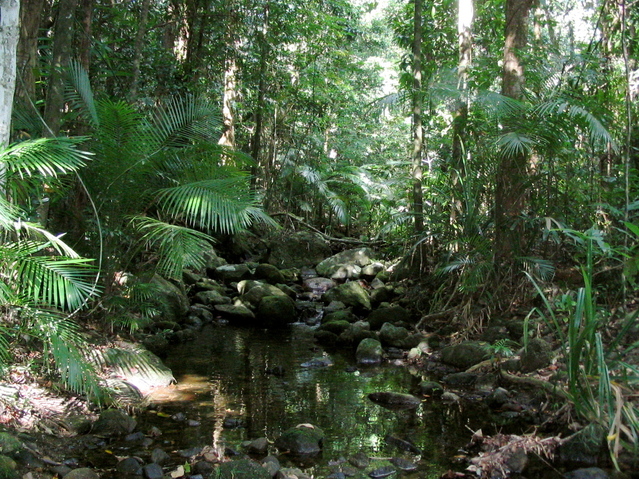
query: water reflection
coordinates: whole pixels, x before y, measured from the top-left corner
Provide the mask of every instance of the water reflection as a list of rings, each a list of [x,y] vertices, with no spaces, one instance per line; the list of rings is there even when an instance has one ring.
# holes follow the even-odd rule
[[[207,327],[194,342],[177,346],[165,362],[173,371],[179,383],[170,390],[158,391],[153,398],[164,414],[146,417],[147,422],[158,421],[166,439],[168,433],[178,449],[207,445],[226,446],[239,450],[242,441],[265,437],[273,441],[284,429],[303,423],[311,423],[323,429],[326,435],[323,454],[324,462],[362,452],[370,456],[403,455],[395,447],[388,445],[384,438],[389,434],[410,441],[425,452],[421,455],[432,464],[445,464],[460,443],[458,418],[445,413],[441,405],[422,405],[413,410],[391,411],[374,404],[366,398],[369,393],[380,391],[409,392],[420,381],[404,367],[387,366],[361,371],[354,370],[352,357],[331,353],[332,367],[301,367],[304,363],[327,354],[318,349],[312,339],[312,332],[305,326],[297,326],[285,331],[250,330],[227,327]],[[171,425],[168,416],[182,411],[189,419],[199,420],[200,426]],[[242,426],[223,429],[226,418],[228,424]],[[325,466],[315,464],[315,474]],[[420,459],[413,454],[411,460]]]

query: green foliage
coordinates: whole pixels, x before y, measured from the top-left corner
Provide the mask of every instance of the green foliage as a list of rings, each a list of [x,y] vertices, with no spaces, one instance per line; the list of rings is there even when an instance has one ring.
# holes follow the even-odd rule
[[[576,232],[571,233],[585,239],[587,252],[587,264],[582,270],[584,287],[578,289],[573,305],[565,319],[557,315],[555,309],[537,282],[529,276],[544,305],[544,310],[536,308],[531,312],[541,317],[560,343],[567,368],[567,392],[576,411],[585,420],[598,423],[607,428],[611,455],[615,461],[621,447],[636,451],[639,446],[639,423],[637,419],[639,411],[627,397],[626,386],[639,382],[639,369],[624,360],[626,354],[639,345],[635,343],[628,346],[621,352],[617,351],[637,318],[639,313],[629,316],[608,346],[604,347],[603,338],[608,329],[610,318],[597,309],[594,289],[592,284],[593,272],[593,246],[600,239],[595,236]],[[617,382],[622,378],[625,386]]]
[[[11,146],[0,153],[6,176],[1,180],[6,187],[5,193],[20,191],[24,193],[22,203],[11,203],[3,198],[0,207],[0,304],[4,312],[0,343],[0,359],[4,365],[11,360],[10,353],[13,344],[28,338],[36,339],[44,350],[45,368],[52,359],[56,371],[65,386],[75,392],[84,394],[99,402],[103,395],[95,370],[86,362],[82,352],[86,345],[77,331],[77,326],[71,318],[73,314],[84,307],[99,292],[96,285],[97,271],[92,261],[81,257],[60,238],[35,224],[24,221],[28,214],[29,198],[39,193],[41,183],[54,181],[59,175],[77,171],[90,155],[75,148],[81,139],[62,138],[27,141]],[[8,194],[14,201],[19,198]]]

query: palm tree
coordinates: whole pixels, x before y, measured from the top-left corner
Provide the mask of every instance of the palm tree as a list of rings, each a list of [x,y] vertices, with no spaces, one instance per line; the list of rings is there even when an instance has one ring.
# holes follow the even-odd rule
[[[103,395],[96,373],[82,353],[84,342],[73,319],[75,313],[84,308],[89,300],[97,295],[97,269],[91,260],[81,257],[58,236],[52,234],[29,220],[30,197],[39,191],[43,182],[53,184],[63,175],[76,172],[85,165],[91,155],[76,148],[83,139],[65,138],[26,140],[0,151],[0,162],[5,195],[0,196],[0,307],[3,313],[0,322],[0,361],[4,367],[11,359],[11,349],[21,341],[37,342],[43,350],[45,367],[52,361],[65,386],[100,402]]]

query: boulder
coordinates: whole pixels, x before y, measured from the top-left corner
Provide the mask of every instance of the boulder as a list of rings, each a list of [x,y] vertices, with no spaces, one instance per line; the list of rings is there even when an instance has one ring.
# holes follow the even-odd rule
[[[229,297],[225,296],[216,290],[207,290],[198,292],[194,297],[194,301],[201,304],[208,306],[214,306],[218,304],[230,304],[231,300]]]
[[[346,264],[344,265],[337,265],[331,270],[327,271],[329,277],[333,280],[337,282],[343,282],[347,280],[355,279],[359,279],[361,274],[361,267],[357,265],[351,264]]]
[[[187,315],[189,309],[190,303],[185,293],[180,287],[173,283],[156,274],[149,282],[155,286],[155,301],[160,312],[158,315],[161,319],[179,322]]]
[[[243,264],[228,264],[219,266],[212,271],[213,278],[227,283],[237,282],[252,277],[252,273],[247,264],[241,263]]]
[[[277,267],[267,263],[259,264],[255,270],[255,278],[259,280],[263,280],[270,284],[274,285],[280,283],[285,283],[286,281],[284,276]]]
[[[296,321],[297,317],[297,312],[294,301],[285,295],[271,295],[263,297],[260,301],[256,310],[256,316],[258,321],[264,326],[268,328],[275,327],[282,327],[287,325]]]
[[[583,468],[574,470],[567,473],[564,476],[565,479],[610,479],[610,476],[603,470],[597,467],[592,467],[588,468]]]
[[[246,306],[237,300],[234,304],[227,304],[217,305],[214,307],[215,311],[225,318],[226,318],[235,323],[242,324],[247,324],[255,321],[255,314]]]
[[[350,323],[354,323],[358,320],[357,316],[349,310],[337,310],[335,311],[329,312],[325,314],[322,320],[322,323],[327,323],[333,321],[345,321]]]
[[[137,425],[136,421],[124,411],[119,409],[106,409],[100,413],[99,417],[93,426],[92,431],[95,435],[114,436],[125,435],[131,433]]]
[[[378,364],[382,362],[383,353],[382,345],[379,340],[371,338],[364,338],[359,344],[356,351],[357,364],[368,365]]]
[[[345,331],[349,329],[351,323],[347,321],[343,320],[339,320],[335,319],[337,320],[332,320],[327,322],[323,322],[318,329],[320,331],[328,331],[338,336]]]
[[[460,369],[466,369],[487,359],[490,357],[490,352],[486,344],[474,341],[468,341],[455,345],[444,347],[441,352],[441,360],[443,363],[451,365]]]
[[[268,242],[269,252],[267,262],[281,269],[294,268],[301,268],[305,266],[314,266],[325,258],[332,254],[330,247],[320,235],[311,232],[301,231],[300,232],[281,234],[276,237],[271,238]]]
[[[310,455],[319,453],[321,451],[324,438],[324,432],[319,428],[309,424],[303,424],[290,428],[283,432],[275,441],[275,446],[281,451],[288,451],[292,454],[299,455]]]
[[[249,289],[243,294],[240,297],[241,302],[251,309],[256,310],[263,298],[270,296],[277,296],[290,299],[284,292],[275,286],[269,284],[259,283],[253,283],[246,286],[251,289]]]
[[[98,479],[99,475],[93,470],[89,468],[78,468],[71,471],[63,477],[66,479]]]
[[[361,271],[361,277],[367,281],[371,281],[375,279],[379,272],[383,272],[385,268],[383,264],[379,262],[373,262],[363,267]]]
[[[371,307],[370,298],[367,291],[357,282],[347,282],[328,291],[321,296],[324,303],[329,303],[333,301],[340,301],[346,305],[352,307],[354,311],[370,311]]]
[[[19,475],[17,473],[17,464],[15,460],[5,455],[0,454],[0,479],[18,479]]]
[[[203,252],[202,255],[205,262],[205,268],[208,275],[211,275],[216,268],[223,265],[227,264],[226,260],[218,256],[216,252],[213,248],[211,248]]]
[[[521,371],[525,373],[531,372],[549,366],[553,360],[552,348],[550,344],[542,339],[538,338],[533,338],[528,341],[528,345],[522,352],[520,356],[520,363]]]
[[[357,248],[343,251],[325,259],[318,264],[317,263],[316,270],[320,276],[330,277],[340,266],[347,265],[355,265],[359,267],[367,266],[373,262],[374,252],[369,248]]]
[[[367,338],[376,339],[376,334],[370,330],[370,327],[368,323],[364,321],[357,321],[354,323],[350,324],[349,328],[344,331],[338,336],[338,343],[350,345],[355,344],[359,345],[361,341]]]
[[[366,319],[369,323],[372,330],[378,330],[387,322],[395,323],[400,322],[410,322],[410,314],[408,310],[401,306],[397,305],[390,305],[392,306],[381,307],[375,310],[368,315]]]
[[[399,327],[387,322],[383,324],[379,332],[379,339],[383,345],[404,349],[409,349],[418,345],[421,339],[419,336],[411,334],[409,330],[403,327]]]
[[[306,278],[302,284],[304,290],[309,291],[313,294],[319,296],[336,286],[336,282],[331,279],[322,277],[314,277],[310,278]]]

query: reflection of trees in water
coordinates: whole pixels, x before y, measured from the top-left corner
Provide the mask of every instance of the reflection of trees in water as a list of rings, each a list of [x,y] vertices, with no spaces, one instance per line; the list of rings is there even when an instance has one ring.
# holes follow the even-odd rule
[[[415,379],[402,367],[383,367],[346,373],[347,361],[331,353],[335,366],[315,369],[301,367],[302,363],[321,355],[306,335],[286,330],[277,332],[229,328],[206,328],[195,342],[185,346],[180,359],[171,358],[171,366],[178,375],[196,371],[209,377],[210,397],[202,398],[208,409],[208,442],[212,439],[214,445],[227,444],[236,448],[240,441],[262,437],[274,439],[285,429],[300,423],[312,423],[322,428],[326,434],[324,457],[329,459],[361,452],[373,455],[391,455],[399,452],[387,445],[384,438],[389,434],[405,439],[426,450],[424,456],[434,459],[443,458],[444,448],[449,452],[459,435],[461,420],[459,411],[443,409],[437,405],[424,405],[414,410],[391,411],[372,403],[366,395],[379,391],[409,392]],[[226,414],[241,418],[247,426],[243,429],[223,430],[222,425]],[[279,367],[284,369],[283,375],[268,374]]]

